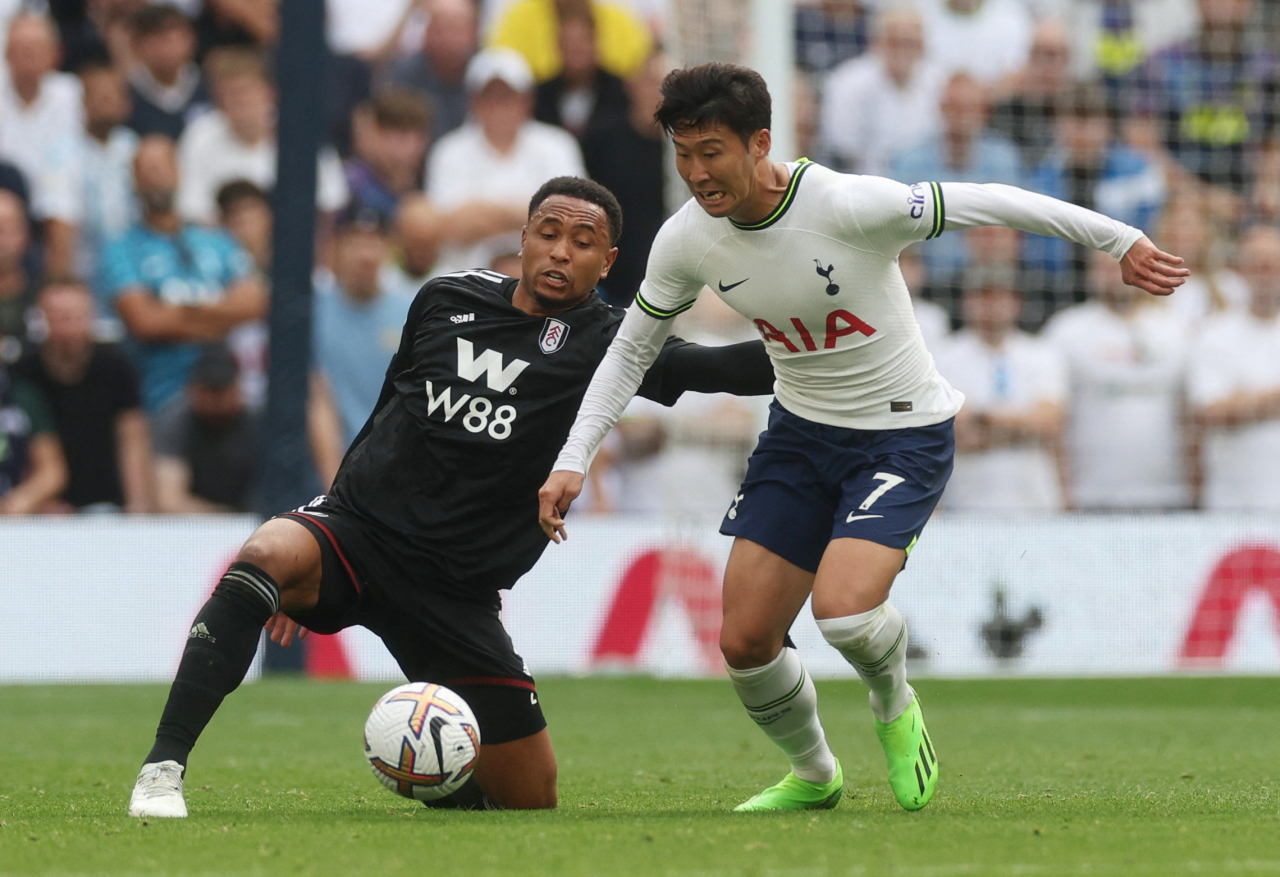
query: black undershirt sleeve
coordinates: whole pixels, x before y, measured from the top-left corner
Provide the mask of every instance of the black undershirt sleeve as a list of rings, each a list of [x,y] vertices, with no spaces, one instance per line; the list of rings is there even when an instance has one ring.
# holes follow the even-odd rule
[[[668,339],[654,364],[647,373],[637,394],[666,406],[672,406],[684,392],[725,393],[742,396],[767,395],[773,393],[774,375],[763,341],[752,341],[722,346],[704,346],[673,337]]]

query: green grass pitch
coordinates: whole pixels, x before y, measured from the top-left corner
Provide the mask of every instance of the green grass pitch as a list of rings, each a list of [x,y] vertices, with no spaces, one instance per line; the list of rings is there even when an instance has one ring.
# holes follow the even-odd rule
[[[1280,875],[1280,679],[1175,678],[1158,680],[919,682],[943,772],[938,794],[928,809],[911,815],[898,809],[888,789],[863,689],[857,682],[819,682],[825,725],[847,774],[846,796],[836,810],[816,813],[734,815],[730,807],[785,774],[785,763],[740,709],[727,683],[613,678],[543,681],[540,688],[560,760],[561,807],[554,813],[456,813],[431,811],[384,791],[363,761],[359,735],[367,709],[386,686],[279,681],[248,685],[229,698],[194,753],[187,785],[191,819],[145,823],[125,817],[126,800],[164,699],[162,686],[0,687],[0,874],[199,874],[644,875],[680,877],[855,877],[859,875]]]

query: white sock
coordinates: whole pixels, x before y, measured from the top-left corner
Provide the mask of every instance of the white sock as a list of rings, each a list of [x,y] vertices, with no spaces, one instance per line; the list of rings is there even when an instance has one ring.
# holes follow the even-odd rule
[[[903,616],[888,602],[868,612],[839,618],[817,620],[817,624],[827,642],[838,650],[853,667],[870,690],[871,710],[881,722],[888,722],[900,716],[911,703],[914,693],[906,679],[907,628]]]
[[[742,670],[727,667],[730,678],[739,697],[751,717],[788,757],[795,775],[809,782],[826,783],[835,778],[835,759],[827,744],[817,711],[816,690],[794,648],[784,647],[776,658],[764,667]]]

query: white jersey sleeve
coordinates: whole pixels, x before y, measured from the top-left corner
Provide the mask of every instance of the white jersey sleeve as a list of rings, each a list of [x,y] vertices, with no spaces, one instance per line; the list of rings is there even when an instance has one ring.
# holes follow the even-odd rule
[[[617,421],[638,389],[648,369],[654,362],[671,330],[672,318],[693,306],[702,285],[694,276],[687,247],[681,245],[683,239],[682,220],[685,214],[681,211],[662,225],[652,247],[644,281],[617,334],[591,381],[569,435],[554,465],[554,469],[585,473],[604,439]]]

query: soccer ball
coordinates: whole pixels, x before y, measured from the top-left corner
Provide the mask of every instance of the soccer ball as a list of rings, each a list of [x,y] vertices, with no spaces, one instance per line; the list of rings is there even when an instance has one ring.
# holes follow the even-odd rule
[[[364,745],[366,756],[375,775],[388,789],[405,797],[426,801],[444,797],[459,789],[471,775],[478,758],[481,742],[478,722],[466,701],[454,691],[438,684],[417,682],[399,686],[386,693],[375,704],[365,724]]]

